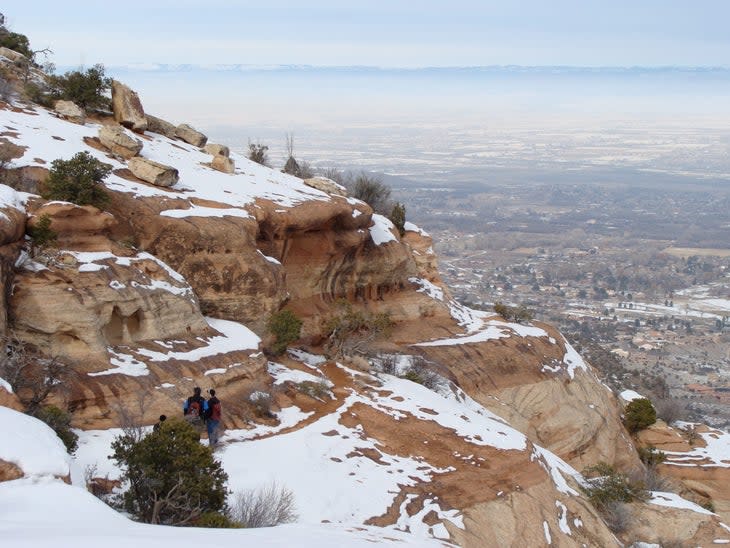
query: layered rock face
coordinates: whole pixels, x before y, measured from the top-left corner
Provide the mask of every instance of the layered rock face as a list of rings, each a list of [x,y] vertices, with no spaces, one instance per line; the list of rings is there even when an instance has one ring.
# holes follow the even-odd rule
[[[107,346],[132,345],[140,341],[173,338],[180,334],[198,334],[206,331],[207,325],[200,314],[194,293],[184,281],[172,275],[165,265],[151,256],[143,254],[131,257],[118,257],[108,253],[62,253],[38,272],[33,263],[28,263],[25,269],[16,274],[11,310],[15,319],[14,328],[20,337],[35,344],[49,355],[66,357],[89,365],[89,358],[106,362]]]

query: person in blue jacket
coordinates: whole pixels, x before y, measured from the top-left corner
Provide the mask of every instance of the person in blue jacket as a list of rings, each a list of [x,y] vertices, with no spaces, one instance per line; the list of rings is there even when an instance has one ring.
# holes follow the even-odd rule
[[[208,405],[205,399],[201,394],[201,389],[198,387],[194,387],[194,394],[185,400],[183,407],[184,418],[199,430],[202,431],[203,423],[208,411]]]

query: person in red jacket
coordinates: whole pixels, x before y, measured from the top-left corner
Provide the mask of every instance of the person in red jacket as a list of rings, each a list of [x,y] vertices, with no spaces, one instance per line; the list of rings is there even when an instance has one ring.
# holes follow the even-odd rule
[[[220,400],[216,397],[214,388],[209,390],[210,397],[207,402],[207,410],[205,415],[209,442],[209,446],[214,449],[218,442],[218,430],[221,419],[221,405]]]

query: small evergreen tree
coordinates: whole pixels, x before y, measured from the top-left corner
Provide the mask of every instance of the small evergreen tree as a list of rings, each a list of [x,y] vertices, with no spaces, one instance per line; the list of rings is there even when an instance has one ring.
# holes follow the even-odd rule
[[[39,217],[39,219],[35,226],[29,229],[29,234],[32,239],[33,247],[36,248],[49,246],[54,244],[57,238],[57,233],[51,229],[51,225],[52,221],[49,215],[45,214]]]
[[[406,209],[404,205],[400,202],[396,202],[393,206],[390,213],[389,218],[390,220],[398,230],[400,235],[403,236],[405,232],[406,214]]]
[[[199,433],[188,423],[179,419],[170,419],[162,423],[158,430],[136,442],[134,436],[125,434],[116,438],[112,444],[113,453],[110,458],[124,469],[123,478],[129,482],[129,488],[122,497],[124,508],[142,522],[172,525],[192,524],[207,513],[224,512],[227,492],[226,486],[227,476],[220,463],[214,459],[211,449],[199,443]]]
[[[303,322],[289,310],[281,310],[270,317],[268,324],[269,330],[276,338],[271,350],[274,355],[278,355],[284,352],[289,344],[295,341],[299,338]]]
[[[109,196],[100,184],[111,173],[111,167],[95,158],[85,151],[76,154],[69,160],[53,160],[43,197],[47,199],[67,201],[80,205],[92,205],[101,209],[109,202]]]
[[[36,410],[33,414],[34,417],[45,423],[54,430],[66,447],[67,451],[72,454],[75,452],[78,446],[78,435],[73,432],[71,428],[71,418],[70,414],[55,406],[49,406]]]
[[[51,76],[49,80],[53,96],[57,99],[63,99],[72,101],[82,108],[109,108],[109,99],[106,94],[111,88],[112,79],[105,76],[105,70],[103,65],[97,64],[85,71],[77,70],[68,72],[60,76]]]
[[[624,412],[624,424],[628,431],[633,434],[655,423],[657,417],[656,412],[650,400],[646,398],[639,398],[633,400],[626,405]]]

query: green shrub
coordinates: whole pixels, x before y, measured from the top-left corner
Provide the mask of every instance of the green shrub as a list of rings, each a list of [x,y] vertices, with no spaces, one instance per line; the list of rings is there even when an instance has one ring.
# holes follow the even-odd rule
[[[193,524],[194,527],[207,528],[242,528],[242,525],[233,520],[226,515],[220,512],[206,512],[199,517]]]
[[[7,48],[22,54],[30,60],[33,58],[33,53],[30,47],[29,39],[24,35],[19,33],[11,32],[4,27],[0,27],[0,46]]]
[[[54,244],[57,238],[57,233],[51,229],[51,219],[49,215],[45,214],[39,217],[39,219],[35,226],[29,229],[29,234],[32,238],[34,247],[44,247]]]
[[[408,369],[402,376],[401,378],[423,385],[424,384],[424,380],[415,369]]]
[[[378,178],[370,176],[363,172],[357,176],[351,184],[350,192],[352,196],[369,204],[376,213],[387,215],[390,213],[390,203],[391,189]]]
[[[270,317],[268,324],[268,329],[276,338],[271,350],[274,355],[278,355],[284,352],[289,344],[295,341],[299,338],[303,322],[289,310],[281,310]]]
[[[34,416],[45,423],[54,430],[66,447],[68,452],[72,454],[75,452],[78,446],[78,437],[71,429],[71,418],[70,414],[55,406],[46,406],[35,411]]]
[[[130,434],[119,435],[112,444],[113,453],[111,457],[123,470],[123,479],[129,482],[129,488],[122,496],[123,508],[142,522],[172,525],[192,524],[208,512],[224,512],[227,492],[226,483],[228,478],[220,463],[214,459],[211,449],[201,444],[199,433],[185,421],[173,418],[163,422],[157,431],[147,435],[138,441]]]
[[[648,467],[653,468],[666,461],[666,454],[662,451],[658,450],[653,446],[649,446],[647,447],[639,447],[637,450],[640,460]]]
[[[496,302],[494,305],[494,311],[500,316],[506,320],[511,319],[511,307],[506,305],[501,302]]]
[[[54,75],[49,78],[52,96],[57,99],[69,100],[83,108],[109,108],[110,101],[106,94],[111,88],[112,79],[105,76],[105,70],[103,65],[97,64],[85,71],[77,70],[67,72],[60,76]]]
[[[53,160],[43,196],[45,199],[66,201],[81,205],[92,205],[101,209],[111,200],[101,184],[111,171],[111,167],[95,158],[85,151],[76,154],[69,160]]]
[[[623,422],[628,431],[633,434],[655,423],[657,417],[656,412],[650,400],[645,398],[641,398],[633,400],[626,405],[624,412],[624,418]]]
[[[387,336],[393,324],[389,313],[370,314],[361,310],[354,309],[351,303],[343,299],[337,302],[337,313],[324,322],[322,330],[328,339],[325,347],[336,356],[349,355],[364,351],[368,345],[380,337]]]
[[[401,237],[405,233],[406,213],[406,209],[404,205],[397,201],[393,206],[390,213],[389,218],[390,220],[398,230]]]
[[[298,392],[305,394],[311,398],[323,401],[330,398],[330,389],[328,385],[325,381],[313,382],[315,381],[304,381],[296,384]]]
[[[601,462],[593,466],[587,468],[582,472],[586,479],[586,484],[583,489],[591,503],[600,511],[610,507],[613,503],[620,502],[626,503],[638,500],[646,500],[649,494],[640,484],[630,481],[624,474],[617,472],[611,465]]]

